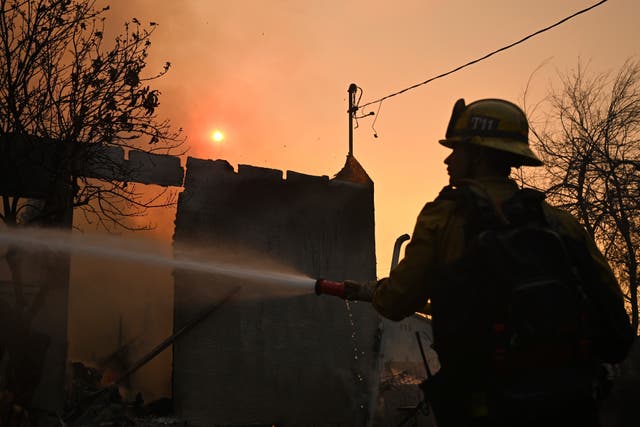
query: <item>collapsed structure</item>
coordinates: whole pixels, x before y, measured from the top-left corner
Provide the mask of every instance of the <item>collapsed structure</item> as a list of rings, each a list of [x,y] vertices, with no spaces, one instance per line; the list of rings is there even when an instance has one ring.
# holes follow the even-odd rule
[[[381,424],[388,408],[378,400],[380,386],[386,391],[388,403],[414,405],[420,400],[416,385],[421,363],[414,334],[416,330],[428,331],[426,320],[418,319],[406,322],[403,328],[381,320],[368,304],[344,303],[309,294],[285,297],[264,295],[251,299],[252,286],[246,286],[235,300],[173,345],[173,396],[177,415],[196,425],[205,425],[212,420],[221,425],[366,425],[374,421]],[[374,280],[376,275],[373,183],[354,157],[348,156],[346,166],[333,179],[288,171],[284,180],[282,171],[241,165],[237,172],[225,161],[188,158],[184,192],[180,195],[175,225],[174,248],[176,257],[181,257],[188,248],[215,252],[216,259],[228,257],[239,264],[251,266],[254,254],[269,258],[311,278]],[[237,286],[245,285],[243,279],[175,271],[175,329]],[[386,359],[381,347],[382,341],[387,343]],[[389,336],[381,340],[382,330]],[[399,355],[404,349],[413,353]]]
[[[426,348],[430,340],[428,321],[416,317],[397,324],[382,319],[365,303],[346,303],[314,296],[311,288],[295,294],[259,293],[260,286],[249,286],[248,280],[175,270],[174,327],[176,331],[208,306],[219,301],[231,290],[241,287],[232,304],[227,304],[173,343],[173,401],[176,415],[194,425],[327,425],[344,426],[397,424],[405,415],[396,409],[400,406],[415,406],[422,397],[416,385],[425,375],[414,333],[422,334]],[[86,170],[74,172],[102,179],[118,179],[115,172],[131,169],[127,179],[166,186],[185,186],[179,199],[174,238],[175,258],[189,256],[194,249],[233,263],[259,268],[276,264],[311,278],[373,280],[376,274],[373,182],[351,154],[344,167],[333,179],[288,171],[285,178],[282,171],[243,165],[236,170],[226,161],[188,158],[184,181],[178,157],[127,152],[106,152],[114,167],[106,171],[80,162]],[[50,341],[46,351],[40,352],[46,368],[34,398],[35,407],[55,412],[62,410],[68,288],[68,274],[58,277],[55,287],[45,287],[44,278],[24,275],[24,289],[29,300],[46,288],[46,296],[33,326]],[[55,167],[46,167],[48,145],[27,146],[15,143],[15,149],[25,149],[29,157],[4,153],[0,193],[33,198],[47,197]],[[4,281],[0,298],[13,299],[12,282]],[[57,254],[53,262],[68,270],[69,259]]]

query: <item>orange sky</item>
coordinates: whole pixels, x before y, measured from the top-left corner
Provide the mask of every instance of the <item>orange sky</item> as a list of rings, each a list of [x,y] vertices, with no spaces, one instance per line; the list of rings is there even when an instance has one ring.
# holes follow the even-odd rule
[[[233,165],[248,164],[320,175],[333,175],[342,167],[348,147],[347,88],[352,81],[364,89],[363,103],[418,83],[514,41],[596,2],[581,0],[518,2],[511,0],[464,1],[386,0],[261,1],[167,0],[120,0],[111,2],[108,25],[112,29],[131,17],[160,23],[153,40],[149,69],[159,69],[164,60],[173,62],[172,70],[157,84],[162,92],[160,113],[185,129],[191,156],[227,160]],[[375,181],[378,272],[383,276],[388,270],[393,241],[399,235],[412,230],[415,218],[425,201],[432,199],[448,180],[442,163],[447,151],[436,143],[444,133],[453,103],[460,96],[469,101],[485,97],[502,97],[519,103],[529,75],[542,64],[546,64],[533,81],[531,101],[538,101],[552,82],[557,82],[557,72],[576,66],[578,59],[590,62],[590,71],[616,70],[628,57],[639,55],[640,28],[637,24],[640,8],[637,0],[611,0],[601,6],[527,42],[462,71],[383,102],[375,128],[379,137],[373,138],[372,117],[360,120],[355,135],[354,154]],[[227,136],[224,144],[213,144],[208,136],[215,127],[224,130]],[[161,228],[172,227],[172,222],[160,221]]]
[[[156,85],[162,91],[159,114],[185,130],[191,157],[228,160],[232,165],[247,164],[318,175],[333,175],[343,167],[348,147],[347,88],[352,81],[364,89],[363,104],[432,77],[517,40],[596,2],[581,0],[515,2],[511,0],[462,1],[388,0],[233,0],[111,0],[106,36],[130,18],[159,23],[150,53],[149,71],[159,71],[166,60],[172,63],[171,71]],[[377,259],[379,276],[387,275],[395,237],[412,231],[417,214],[425,202],[434,198],[448,180],[442,162],[448,151],[436,142],[443,136],[454,101],[462,96],[469,102],[484,97],[500,97],[520,103],[529,76],[543,63],[531,86],[530,104],[542,99],[550,84],[558,84],[557,73],[575,67],[580,57],[593,72],[615,71],[627,58],[640,54],[639,0],[611,0],[601,6],[527,42],[462,71],[383,102],[375,127],[379,138],[373,138],[372,117],[360,120],[355,135],[354,154],[375,182]],[[171,276],[142,266],[113,267],[102,262],[73,261],[94,266],[89,276],[75,269],[70,302],[70,357],[101,357],[116,348],[118,317],[123,317],[126,337],[145,336],[137,350],[141,355],[171,332]],[[170,392],[170,355],[167,351],[154,362],[164,374],[159,376],[146,367],[141,372],[153,396]],[[162,240],[168,252],[175,210],[163,210],[148,217],[158,227],[155,232],[138,234]],[[208,135],[217,127],[227,133],[224,144],[213,144]],[[141,283],[143,277],[149,280],[135,292],[122,297],[116,289],[132,289],[131,282]],[[87,343],[100,339],[88,354]],[[97,286],[98,277],[112,286]]]

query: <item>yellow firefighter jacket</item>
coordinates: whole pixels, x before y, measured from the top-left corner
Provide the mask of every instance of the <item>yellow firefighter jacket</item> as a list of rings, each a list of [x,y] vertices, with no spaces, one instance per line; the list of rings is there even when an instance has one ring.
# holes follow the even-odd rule
[[[404,258],[391,272],[389,277],[380,280],[373,298],[374,307],[382,315],[393,320],[400,320],[416,312],[423,312],[434,288],[443,284],[436,283],[438,268],[455,260],[462,255],[464,248],[464,228],[465,222],[464,213],[456,208],[456,202],[452,200],[436,200],[425,205],[418,216],[411,240],[406,248]],[[606,260],[584,228],[569,214],[545,203],[544,208],[546,213],[556,219],[564,228],[569,236],[585,244],[597,266],[598,274],[603,284],[622,299],[619,286]],[[516,182],[508,178],[474,180],[474,185],[480,185],[496,203],[500,203],[513,195],[518,189]]]

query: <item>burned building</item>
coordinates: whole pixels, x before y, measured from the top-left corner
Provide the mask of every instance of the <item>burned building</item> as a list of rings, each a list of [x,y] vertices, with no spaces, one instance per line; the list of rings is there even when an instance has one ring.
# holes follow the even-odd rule
[[[122,152],[107,154],[127,168],[135,164],[137,182],[183,187],[175,220],[174,253],[176,260],[200,259],[211,263],[224,263],[298,279],[298,289],[285,289],[263,281],[259,274],[255,277],[212,274],[187,268],[174,270],[174,332],[225,300],[212,314],[173,343],[172,394],[176,415],[195,426],[216,425],[386,425],[404,415],[396,407],[416,405],[421,396],[416,384],[421,378],[421,361],[414,334],[429,325],[423,318],[397,323],[383,321],[367,303],[348,303],[312,294],[315,278],[369,280],[376,277],[373,182],[352,155],[347,157],[346,166],[333,178],[305,174],[241,165],[236,170],[226,161],[188,158],[184,183],[180,159],[170,156],[141,156],[132,151],[125,160]],[[36,407],[57,411],[62,405],[62,382],[66,349],[66,327],[68,286],[66,282],[46,299],[39,316],[55,315],[56,321],[48,321],[45,332],[54,339],[44,353],[47,366],[53,366],[38,387]],[[32,185],[21,184],[19,192],[38,199],[42,194],[31,194]],[[12,297],[11,282],[2,282],[7,298]],[[87,169],[85,175],[104,177],[106,172]],[[6,179],[2,193],[16,192],[5,187],[14,182]],[[34,297],[25,286],[25,299]],[[31,180],[40,186],[42,179]]]
[[[303,296],[250,298],[250,290],[241,290],[234,304],[229,303],[174,345],[173,368],[173,395],[177,413],[197,425],[206,425],[210,419],[221,425],[247,424],[308,425],[364,425],[371,409],[371,373],[375,371],[378,317],[369,306],[314,296],[311,285]],[[238,255],[258,253],[280,262],[311,278],[371,280],[375,278],[373,185],[362,169],[346,171],[341,175],[367,177],[356,182],[288,171],[285,180],[281,171],[240,165],[237,172],[225,161],[208,161],[189,158],[184,191],[180,196],[175,231],[175,256],[180,257],[185,247],[212,247]],[[244,284],[241,279],[175,271],[175,323],[177,327],[233,288]]]
[[[247,279],[175,270],[174,330],[242,286],[240,291],[208,319],[173,345],[173,397],[177,415],[196,425],[208,425],[214,420],[217,425],[329,425],[338,426],[379,425],[405,417],[394,405],[414,405],[422,399],[416,383],[424,370],[415,337],[416,330],[424,334],[426,348],[431,343],[427,320],[415,319],[400,324],[382,320],[368,304],[342,301],[313,295],[311,286],[301,295],[283,295],[264,282],[266,293],[256,296],[263,284],[248,284]],[[287,171],[285,178],[282,171],[243,165],[237,171],[225,161],[188,158],[184,192],[180,195],[175,226],[174,249],[176,258],[212,252],[212,259],[229,259],[233,264],[250,266],[257,261],[284,265],[310,278],[349,279],[367,281],[376,277],[373,183],[354,157],[348,155],[345,167],[332,179]]]

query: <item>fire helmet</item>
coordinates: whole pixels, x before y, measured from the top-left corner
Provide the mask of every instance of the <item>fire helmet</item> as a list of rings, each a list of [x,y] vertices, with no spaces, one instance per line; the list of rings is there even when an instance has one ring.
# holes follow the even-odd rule
[[[464,99],[459,99],[455,104],[447,129],[445,139],[438,141],[444,146],[452,149],[463,144],[475,145],[510,153],[514,155],[514,166],[543,166],[542,162],[529,147],[528,138],[529,127],[525,114],[518,106],[508,101],[497,99],[482,99],[466,105]]]

